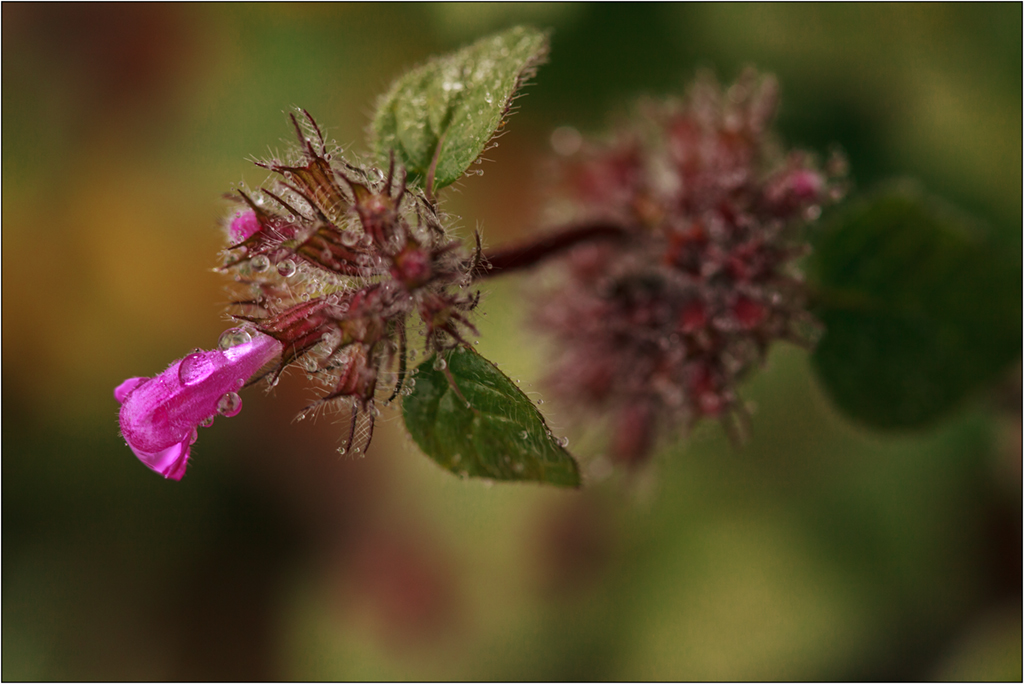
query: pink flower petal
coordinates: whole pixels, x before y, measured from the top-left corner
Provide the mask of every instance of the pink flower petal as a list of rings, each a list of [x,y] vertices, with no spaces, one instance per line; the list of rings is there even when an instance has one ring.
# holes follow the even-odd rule
[[[172,479],[180,479],[184,472],[195,430],[205,421],[218,414],[220,407],[232,408],[224,413],[234,415],[233,408],[237,403],[237,391],[249,377],[281,352],[281,344],[272,337],[256,333],[251,341],[223,350],[199,351],[175,362],[155,378],[130,378],[116,388],[114,394],[122,404],[119,419],[122,435],[137,457],[148,467]]]
[[[126,380],[117,387],[114,391],[114,396],[119,403],[123,403],[129,394],[139,385],[149,380],[149,378],[143,377],[134,377]]]
[[[229,229],[229,236],[233,243],[239,243],[244,241],[260,230],[260,225],[254,211],[247,211],[238,215],[233,219]]]

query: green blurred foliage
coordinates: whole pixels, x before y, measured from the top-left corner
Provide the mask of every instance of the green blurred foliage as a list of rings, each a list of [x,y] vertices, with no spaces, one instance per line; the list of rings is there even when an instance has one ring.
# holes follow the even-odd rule
[[[547,137],[557,125],[597,134],[639,95],[677,94],[699,66],[712,66],[727,81],[746,63],[777,74],[784,90],[779,127],[786,141],[822,152],[835,143],[846,152],[858,187],[905,174],[991,225],[1013,254],[1021,245],[1021,6],[1017,4],[690,5],[45,5],[5,3],[2,8],[3,374],[3,679],[820,679],[1021,678],[1020,379],[998,400],[979,397],[931,431],[886,435],[867,432],[840,416],[814,382],[806,353],[778,348],[744,392],[759,405],[750,446],[735,451],[713,423],[662,449],[652,471],[607,477],[601,424],[586,430],[569,420],[573,408],[545,402],[546,421],[586,460],[588,484],[581,493],[526,485],[483,485],[453,478],[417,451],[391,413],[366,459],[338,458],[339,427],[330,416],[313,425],[289,421],[311,396],[300,377],[286,377],[270,398],[250,391],[241,415],[204,430],[182,483],[165,482],[137,463],[118,435],[113,387],[128,376],[156,373],[195,346],[211,347],[223,327],[223,284],[215,273],[223,193],[266,177],[246,159],[289,144],[288,107],[305,106],[339,144],[363,153],[372,105],[396,75],[426,59],[518,22],[554,29],[550,54],[481,177],[458,182],[444,207],[495,245],[528,234],[540,226]],[[527,325],[523,283],[541,272],[494,282],[482,306],[480,352],[538,398],[544,351]]]
[[[868,197],[853,200],[816,232],[809,284],[818,301],[815,313],[826,329],[813,354],[815,368],[833,400],[850,416],[878,428],[925,427],[944,417],[980,387],[987,387],[1019,357],[1021,348],[1021,268],[1017,255],[1007,255],[983,229],[907,184],[878,190]]]

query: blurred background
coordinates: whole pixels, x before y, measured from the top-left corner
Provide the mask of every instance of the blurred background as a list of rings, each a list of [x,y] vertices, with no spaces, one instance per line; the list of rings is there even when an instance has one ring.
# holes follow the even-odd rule
[[[2,679],[1021,679],[1021,390],[1019,365],[999,390],[978,396],[928,432],[885,434],[861,429],[835,412],[815,382],[805,353],[780,346],[744,392],[758,406],[750,446],[733,450],[717,424],[702,425],[683,443],[663,445],[651,469],[631,478],[606,474],[599,429],[586,434],[552,398],[542,406],[550,422],[586,462],[592,483],[582,491],[459,481],[417,452],[392,412],[365,459],[338,457],[341,427],[330,420],[291,422],[312,392],[294,373],[270,395],[250,389],[241,415],[203,431],[183,482],[165,481],[139,464],[119,436],[112,389],[126,377],[155,374],[196,346],[212,348],[224,327],[225,282],[215,273],[225,192],[267,177],[247,160],[290,143],[289,107],[305,106],[345,149],[362,150],[373,103],[394,77],[422,60],[517,22],[554,28],[551,53],[480,176],[460,181],[446,201],[466,234],[479,225],[490,246],[518,240],[540,226],[551,131],[562,125],[597,134],[638,96],[679,93],[699,66],[730,80],[748,63],[778,75],[784,95],[778,125],[787,143],[824,153],[834,144],[846,152],[858,190],[893,176],[909,176],[986,222],[1008,249],[1021,252],[1022,165],[1021,4],[528,5],[4,4],[2,8],[2,426]],[[487,283],[479,350],[540,397],[543,351],[526,325],[525,275]]]

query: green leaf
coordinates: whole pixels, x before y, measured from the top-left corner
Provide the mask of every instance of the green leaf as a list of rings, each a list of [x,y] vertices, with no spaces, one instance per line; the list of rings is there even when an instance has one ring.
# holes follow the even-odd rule
[[[542,482],[559,486],[577,487],[581,484],[578,467],[574,459],[551,435],[540,413],[523,392],[490,362],[471,349],[461,347],[443,357],[462,397],[451,387],[444,370],[435,369],[436,357],[432,357],[418,366],[413,393],[403,399],[403,413],[407,429],[421,449],[441,466],[461,476],[478,477],[496,480],[521,480]]]
[[[969,221],[908,187],[892,187],[842,213],[820,234],[811,266],[821,301],[816,313],[827,329],[812,358],[816,371],[835,403],[852,417],[879,428],[917,427],[936,420],[1006,368],[1021,353],[1021,262],[993,246]]]
[[[497,130],[503,125],[514,95],[547,54],[548,35],[530,27],[516,27],[477,42],[454,53],[434,59],[399,78],[379,103],[372,125],[375,152],[381,164],[386,165],[393,149],[397,161],[407,167],[409,184],[424,187],[433,192],[456,181],[481,154]],[[428,180],[433,166],[432,186]]]

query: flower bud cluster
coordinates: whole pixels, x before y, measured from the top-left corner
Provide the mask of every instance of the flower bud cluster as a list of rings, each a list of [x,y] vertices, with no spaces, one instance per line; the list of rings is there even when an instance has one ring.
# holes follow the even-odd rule
[[[350,431],[341,451],[364,452],[372,436],[378,390],[388,403],[401,393],[409,393],[415,381],[407,371],[407,357],[416,353],[409,349],[410,315],[415,315],[423,325],[413,326],[425,339],[425,353],[439,352],[465,342],[466,332],[477,333],[466,315],[478,304],[479,294],[467,290],[480,261],[479,243],[475,254],[465,255],[459,241],[449,238],[433,201],[405,185],[405,173],[392,162],[386,174],[376,169],[356,166],[330,153],[315,122],[307,113],[303,122],[292,116],[301,147],[297,160],[257,162],[276,175],[266,186],[250,195],[239,190],[240,206],[227,227],[231,241],[222,270],[234,276],[240,297],[234,303],[234,318],[279,341],[284,347],[278,363],[267,374],[272,386],[286,366],[298,362],[325,390],[323,395],[307,412],[334,400],[348,398],[351,409]]]
[[[350,423],[341,452],[362,453],[371,441],[379,393],[386,403],[412,391],[414,371],[407,373],[407,359],[417,356],[407,340],[413,330],[424,337],[425,353],[441,352],[466,341],[466,334],[478,332],[467,317],[480,298],[467,290],[482,261],[478,236],[475,254],[464,254],[460,243],[448,236],[434,202],[405,185],[405,173],[392,162],[386,174],[374,168],[356,166],[330,153],[314,120],[303,112],[304,120],[291,116],[301,145],[293,159],[257,162],[275,175],[263,188],[231,197],[239,206],[225,226],[229,241],[220,270],[234,277],[236,294],[231,315],[240,325],[223,333],[216,351],[197,350],[153,378],[130,378],[115,389],[114,396],[121,403],[120,424],[124,439],[143,463],[168,478],[182,478],[200,426],[210,426],[217,415],[234,416],[242,407],[237,391],[266,377],[273,387],[286,367],[297,363],[323,388],[322,397],[299,416],[334,401],[349,402]]]
[[[659,426],[687,428],[703,416],[721,417],[733,437],[740,438],[746,426],[746,409],[736,393],[736,382],[762,361],[771,342],[781,339],[811,346],[816,325],[805,309],[804,286],[793,262],[808,251],[800,230],[819,216],[823,205],[841,196],[842,161],[836,157],[824,171],[805,152],[782,152],[769,131],[778,100],[775,79],[748,71],[724,91],[710,75],[701,75],[682,102],[646,103],[637,122],[606,144],[587,143],[562,166],[562,189],[574,223],[620,227],[622,240],[580,244],[565,255],[554,286],[545,291],[536,322],[556,339],[560,351],[549,384],[571,404],[614,414],[612,448],[617,459],[635,464],[650,455]]]

